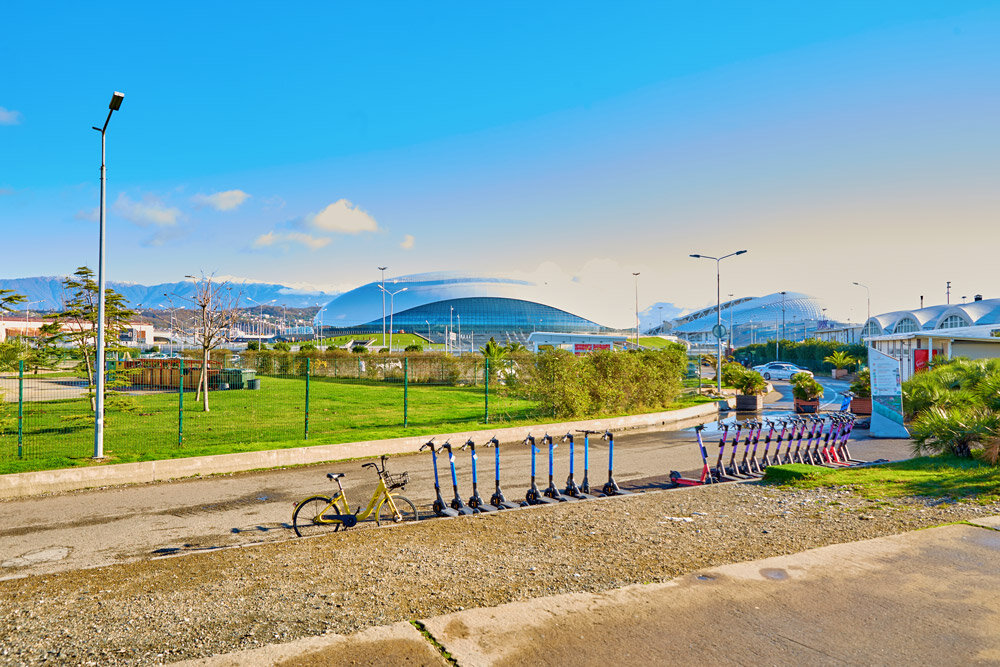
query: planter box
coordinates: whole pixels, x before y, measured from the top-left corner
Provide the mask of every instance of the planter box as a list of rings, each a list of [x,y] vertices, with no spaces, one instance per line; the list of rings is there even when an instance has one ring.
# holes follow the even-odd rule
[[[836,369],[832,369],[832,379],[838,379],[846,377],[848,373],[847,369],[838,369],[834,368]]]
[[[798,399],[794,399],[794,409],[795,413],[817,413],[819,405],[819,400],[805,401]]]
[[[872,399],[870,398],[852,398],[850,405],[850,411],[855,414],[860,415],[872,415]]]
[[[763,396],[755,395],[743,395],[741,394],[736,396],[736,410],[742,412],[754,412],[762,410],[763,406]]]

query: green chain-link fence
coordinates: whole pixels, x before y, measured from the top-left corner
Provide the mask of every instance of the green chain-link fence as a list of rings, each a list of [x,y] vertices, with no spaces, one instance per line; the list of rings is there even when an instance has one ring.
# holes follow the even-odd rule
[[[510,371],[506,361],[491,369],[483,356],[412,355],[408,356],[360,354],[332,358],[322,353],[310,355],[264,352],[245,354],[238,361],[228,354],[214,354],[208,366],[207,409],[198,389],[202,376],[201,359],[147,359],[109,363],[107,377],[112,392],[106,402],[104,455],[124,461],[187,456],[300,444],[317,444],[406,435],[407,429],[455,430],[532,417],[537,410],[531,402],[511,396],[504,388],[504,378]],[[93,455],[92,391],[85,375],[72,371],[27,371],[22,364],[16,372],[0,373],[0,465],[7,472],[38,467],[27,463],[42,458],[87,459]]]

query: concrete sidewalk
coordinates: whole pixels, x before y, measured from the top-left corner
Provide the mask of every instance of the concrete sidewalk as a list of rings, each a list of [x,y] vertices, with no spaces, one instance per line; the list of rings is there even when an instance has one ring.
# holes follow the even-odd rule
[[[1000,516],[971,524],[956,524],[861,542],[829,546],[795,554],[707,569],[662,584],[636,585],[599,594],[570,594],[464,611],[419,621],[428,633],[404,622],[347,637],[331,635],[180,664],[213,666],[262,664],[301,665],[446,665],[445,651],[460,665],[572,664],[576,665],[708,663],[713,664],[967,664],[1000,662],[1000,558]]]

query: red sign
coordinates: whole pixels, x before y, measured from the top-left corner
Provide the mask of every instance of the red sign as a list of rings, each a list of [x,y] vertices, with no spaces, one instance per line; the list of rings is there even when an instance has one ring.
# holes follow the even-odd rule
[[[920,372],[928,368],[929,350],[925,349],[916,349],[914,352],[914,373]]]

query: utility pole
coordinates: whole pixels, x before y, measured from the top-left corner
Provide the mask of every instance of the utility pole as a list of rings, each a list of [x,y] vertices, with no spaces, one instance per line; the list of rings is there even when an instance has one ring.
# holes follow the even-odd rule
[[[639,330],[640,326],[638,304],[638,280],[639,272],[632,272],[635,279],[635,304],[636,326],[636,336],[635,345],[637,351],[639,348]]]
[[[947,281],[946,284],[946,304],[950,304],[951,281]]]
[[[383,336],[382,345],[385,345],[386,341],[385,339],[386,335],[386,308],[385,295],[386,293],[385,288],[384,271],[389,267],[381,266],[377,267],[381,273],[381,278],[380,289],[382,293],[382,308],[383,312],[382,321],[382,332]]]

